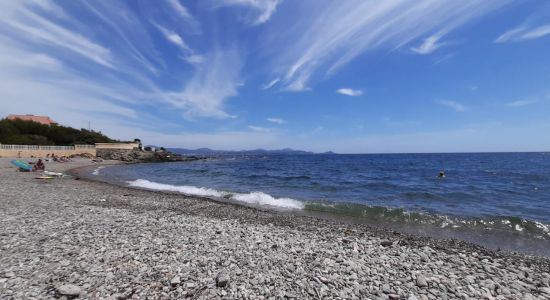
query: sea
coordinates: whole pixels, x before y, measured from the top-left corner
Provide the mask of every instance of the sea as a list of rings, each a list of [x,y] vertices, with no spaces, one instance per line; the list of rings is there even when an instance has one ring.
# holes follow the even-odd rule
[[[95,179],[131,187],[172,192],[207,197],[220,201],[292,213],[310,215],[350,222],[364,223],[413,234],[438,238],[451,238],[475,243],[495,250],[514,251],[533,255],[550,257],[550,153],[456,153],[452,154],[371,154],[343,155],[337,154],[221,155],[203,160],[188,162],[137,164],[98,167],[89,174]],[[444,178],[438,175],[444,171]]]

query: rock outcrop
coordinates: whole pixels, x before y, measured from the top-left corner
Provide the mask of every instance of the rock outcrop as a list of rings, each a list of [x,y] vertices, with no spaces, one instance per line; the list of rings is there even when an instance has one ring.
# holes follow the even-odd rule
[[[133,150],[111,149],[97,149],[97,157],[107,160],[117,160],[121,161],[134,163],[145,162],[165,162],[188,161],[203,159],[202,157],[194,156],[184,156],[166,151],[151,151]]]

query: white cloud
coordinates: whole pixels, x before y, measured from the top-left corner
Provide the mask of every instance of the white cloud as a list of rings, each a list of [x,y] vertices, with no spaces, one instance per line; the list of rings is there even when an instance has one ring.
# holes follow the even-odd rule
[[[449,100],[440,100],[435,103],[448,107],[458,112],[464,112],[469,109],[468,108],[462,104],[455,101]]]
[[[138,124],[137,112],[123,103],[116,103],[109,101],[120,96],[114,88],[106,86],[97,88],[84,84],[77,74],[72,73],[68,70],[57,60],[46,55],[35,54],[19,49],[15,58],[12,50],[4,42],[0,49],[0,57],[7,59],[0,60],[0,99],[6,99],[0,107],[0,114],[5,115],[11,113],[31,113],[48,115],[62,124],[83,128],[88,120],[98,124],[104,124],[112,119],[124,120],[130,123]],[[18,56],[27,58],[27,62],[17,61]],[[129,92],[125,92],[128,98],[132,97]]]
[[[357,57],[369,51],[384,49],[389,51],[401,48],[422,37],[429,36],[420,47],[414,48],[421,53],[428,53],[443,45],[439,41],[453,30],[499,8],[509,2],[496,0],[482,1],[471,0],[457,1],[452,0],[432,1],[428,0],[408,1],[346,0],[325,3],[321,6],[313,2],[310,7],[304,3],[296,13],[300,18],[300,22],[295,23],[292,31],[282,31],[279,38],[273,37],[269,48],[281,49],[280,56],[274,59],[272,67],[276,75],[281,77],[283,89],[294,91],[308,90],[308,84],[314,76],[319,77],[328,76]]]
[[[95,25],[92,27],[67,13],[57,18],[64,10],[49,10],[32,2],[16,1],[10,2],[6,1],[0,11],[0,99],[7,99],[0,106],[0,114],[19,113],[47,114],[62,124],[77,127],[85,127],[90,120],[94,129],[102,131],[116,138],[126,139],[146,132],[150,134],[170,128],[181,128],[181,121],[176,124],[173,118],[161,119],[158,115],[181,113],[190,117],[231,118],[222,108],[226,99],[237,94],[237,88],[241,82],[239,76],[241,65],[241,55],[236,51],[213,51],[206,57],[188,52],[185,58],[196,65],[187,72],[190,78],[171,78],[172,84],[180,82],[181,90],[161,87],[151,75],[173,75],[165,71],[162,59],[155,47],[149,34],[150,20],[140,19],[130,13],[111,16],[111,11],[120,12],[125,4],[121,2],[82,2],[83,8],[90,12]],[[182,46],[184,41],[167,34],[171,42]],[[109,47],[103,46],[99,41],[108,42]]]
[[[539,26],[538,27],[530,28],[524,26],[512,29],[504,33],[495,40],[495,44],[496,43],[517,42],[522,41],[535,39],[550,35],[550,24]]]
[[[173,105],[185,111],[188,117],[212,117],[221,119],[235,117],[222,110],[225,100],[238,94],[237,87],[240,85],[239,76],[242,65],[240,53],[235,50],[220,51],[215,51],[207,55],[205,60],[202,64],[196,65],[196,70],[192,78],[187,82],[183,91],[179,93],[167,93],[164,99]]]
[[[179,0],[167,0],[167,3],[182,17],[186,19],[192,18],[191,14],[189,12],[186,7],[181,4]]]
[[[443,43],[438,43],[439,37],[434,35],[427,38],[424,41],[420,46],[411,48],[411,51],[415,52],[419,54],[429,54],[431,53],[443,45]]]
[[[218,0],[217,2],[219,6],[234,6],[232,5],[248,7],[253,10],[258,14],[255,18],[251,23],[254,25],[258,25],[267,22],[276,11],[278,6],[283,0]]]
[[[270,132],[270,129],[268,128],[257,126],[249,125],[248,128],[256,132]]]
[[[123,68],[117,68],[125,70],[133,68],[140,68],[144,67],[150,72],[155,75],[159,76],[159,70],[156,65],[163,66],[162,59],[153,59],[155,62],[148,58],[145,52],[151,52],[148,46],[151,42],[139,20],[130,14],[121,14],[117,12],[127,9],[121,2],[107,2],[99,1],[85,1],[81,2],[85,9],[95,15],[99,20],[109,27],[109,34],[116,34],[119,38],[117,41],[121,42],[125,48],[124,56],[131,58],[140,64],[131,63],[131,67],[127,65]],[[117,60],[120,61],[120,56]]]
[[[205,57],[201,55],[195,54],[191,54],[193,55],[188,55],[182,58],[186,61],[191,64],[200,64],[204,62],[205,61]]]
[[[540,38],[547,35],[550,35],[550,24],[542,26],[540,26],[528,31],[529,32],[524,33],[522,36],[523,39],[533,39]]]
[[[287,123],[287,121],[283,119],[279,118],[267,118],[266,120],[273,123],[279,124],[283,124]]]
[[[434,64],[436,65],[450,60],[454,57],[454,53],[449,53],[439,57],[435,58],[433,61]]]
[[[497,43],[502,43],[507,42],[520,36],[523,31],[525,31],[525,28],[521,27],[517,28],[515,28],[508,31],[499,36],[494,42]]]
[[[192,52],[192,51],[188,45],[186,44],[181,36],[175,32],[165,28],[157,24],[153,23],[155,26],[163,35],[167,40],[181,48],[183,50],[188,52]]]
[[[22,2],[6,2],[10,5],[3,5],[3,12],[0,12],[0,23],[12,29],[11,32],[13,36],[23,36],[29,39],[31,43],[53,46],[68,50],[90,60],[107,67],[114,68],[110,51],[109,49],[91,41],[82,35],[67,29],[37,14]]]
[[[274,79],[268,83],[263,86],[262,89],[266,90],[271,88],[280,81],[280,78],[276,78]]]
[[[359,96],[363,94],[363,91],[359,90],[355,90],[350,88],[341,88],[336,91],[336,92],[340,94],[354,97],[355,96]]]
[[[176,17],[181,21],[185,22],[185,26],[182,26],[182,30],[183,29],[190,33],[196,34],[200,34],[200,24],[193,16],[185,6],[178,0],[169,0],[160,2],[152,1],[151,3],[156,6],[160,3],[166,3],[170,9],[174,12]]]
[[[506,105],[510,107],[520,107],[528,105],[537,103],[539,101],[535,100],[517,100],[519,101],[515,101],[507,103]]]

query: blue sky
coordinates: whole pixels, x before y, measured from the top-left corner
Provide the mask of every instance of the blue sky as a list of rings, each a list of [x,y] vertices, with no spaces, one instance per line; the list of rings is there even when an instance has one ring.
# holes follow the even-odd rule
[[[348,153],[389,152],[535,151],[550,150],[550,7],[549,1],[465,0],[461,1],[277,0],[53,1],[41,0],[15,1],[0,1],[0,114],[12,113],[48,115],[60,123],[80,128],[89,126],[119,139],[141,138],[145,143],[184,148],[210,147],[216,149],[291,148]]]

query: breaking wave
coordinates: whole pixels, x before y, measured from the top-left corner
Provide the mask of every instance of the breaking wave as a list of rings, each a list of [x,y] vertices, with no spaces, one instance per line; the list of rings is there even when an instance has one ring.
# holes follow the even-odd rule
[[[276,198],[268,194],[262,192],[240,193],[234,193],[201,187],[191,186],[180,186],[153,182],[143,179],[138,179],[133,181],[127,181],[127,184],[132,187],[138,187],[152,190],[176,192],[184,194],[206,197],[221,198],[227,199],[247,204],[276,207],[287,209],[302,209],[306,206],[304,203],[294,199],[288,198]]]
[[[304,209],[310,211],[327,213],[340,215],[364,219],[366,221],[384,224],[413,224],[430,225],[434,227],[447,228],[457,230],[490,231],[497,231],[514,232],[528,235],[538,239],[550,239],[550,224],[546,224],[536,221],[527,220],[519,217],[511,216],[464,217],[455,216],[413,211],[409,211],[401,208],[393,208],[378,206],[370,206],[361,204],[349,203],[311,202],[306,204]]]
[[[97,168],[96,168],[91,174],[95,176],[98,176],[100,174],[100,170],[104,168],[105,168],[105,166],[101,166]]]
[[[429,225],[435,227],[457,230],[490,231],[505,231],[525,234],[540,239],[550,239],[550,225],[513,216],[491,216],[480,218],[471,218],[437,214],[417,211],[409,211],[402,208],[394,208],[379,206],[371,206],[362,204],[348,203],[301,201],[290,198],[277,198],[265,193],[257,191],[246,193],[235,193],[202,187],[158,183],[143,179],[139,179],[132,181],[127,181],[128,186],[160,191],[166,191],[236,202],[251,205],[264,206],[282,209],[300,210],[327,213],[337,216],[343,216],[359,218],[369,222],[374,222],[380,224],[404,224]]]

